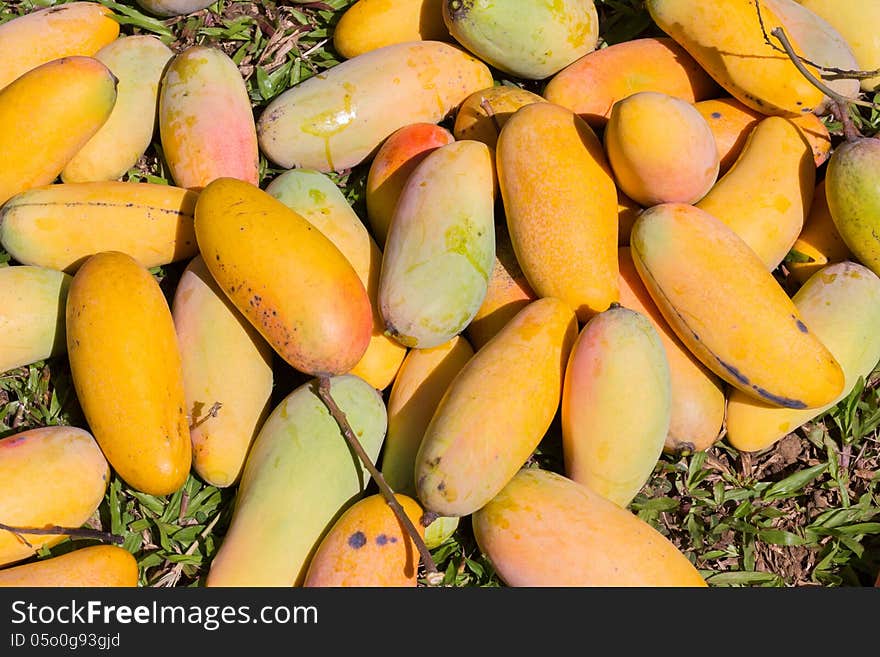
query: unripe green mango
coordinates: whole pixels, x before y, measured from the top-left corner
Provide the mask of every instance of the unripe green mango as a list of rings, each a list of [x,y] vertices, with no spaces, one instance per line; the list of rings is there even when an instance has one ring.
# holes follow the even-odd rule
[[[210,0],[136,0],[137,4],[143,9],[152,14],[163,17],[184,16],[206,8],[214,3]]]
[[[369,473],[350,449],[337,423],[317,392],[318,379],[312,379],[288,394],[271,412],[254,442],[244,467],[229,528],[212,561],[206,581],[208,587],[298,586],[303,582],[312,554],[339,514],[362,497],[370,479]],[[357,376],[347,374],[330,378],[330,392],[370,459],[375,462],[381,448],[387,426],[386,408],[378,391]]]

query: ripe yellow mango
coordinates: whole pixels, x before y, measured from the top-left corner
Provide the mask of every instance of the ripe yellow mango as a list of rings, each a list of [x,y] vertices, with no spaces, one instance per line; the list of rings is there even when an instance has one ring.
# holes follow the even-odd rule
[[[136,490],[153,495],[165,495],[176,491],[184,484],[190,472],[192,452],[180,354],[172,314],[159,284],[146,268],[127,254],[110,251],[92,255],[77,271],[70,285],[66,307],[67,348],[74,387],[87,422],[107,459],[117,474]]]
[[[601,143],[588,124],[570,110],[551,103],[534,103],[521,108],[507,121],[498,138],[496,157],[499,186],[509,232],[516,257],[529,284],[538,296],[553,296],[567,303],[576,313],[579,321],[584,322],[593,314],[607,308],[618,296],[617,244],[618,234],[617,189]]]
[[[131,552],[124,548],[114,545],[88,545],[57,556],[48,557],[0,570],[0,587],[47,587],[51,588],[70,587],[106,588],[111,587],[137,587],[139,574],[137,561]]]
[[[803,227],[788,256],[785,261],[785,265],[796,282],[802,284],[813,274],[827,265],[855,258],[839,234],[831,216],[825,192],[825,178],[817,183],[813,196],[813,201]]]
[[[417,495],[425,510],[445,516],[467,516],[489,502],[510,480],[528,459],[546,433],[559,407],[565,368],[571,348],[577,336],[577,322],[573,310],[561,300],[544,296],[524,308],[465,364],[450,384],[440,401],[425,432],[416,458],[415,475]],[[527,377],[522,375],[526,362],[529,372]]]
[[[517,473],[498,495],[473,514],[473,530],[479,548],[491,561],[501,579],[511,587],[707,587],[707,583],[689,559],[666,537],[636,515],[604,498],[583,485],[554,472],[538,468],[524,468]]]
[[[369,296],[355,269],[333,242],[295,211],[259,187],[235,178],[219,178],[206,186],[199,194],[195,211],[194,227],[200,251],[211,274],[236,307],[259,331],[284,361],[307,375],[347,373],[363,356],[370,342],[373,322]]]
[[[333,44],[339,54],[348,59],[372,50],[392,44],[424,40],[452,41],[443,19],[441,5],[444,0],[357,0],[343,12],[333,31]]]
[[[78,529],[92,516],[103,500],[110,474],[110,468],[91,432],[75,427],[59,425],[25,430],[0,439],[0,517],[6,526],[22,528],[43,528],[49,526]],[[54,546],[69,537],[62,534],[18,535],[0,529],[0,567],[33,557],[41,548]]]
[[[116,79],[103,63],[91,57],[70,56],[45,63],[25,73],[0,91],[0,148],[5,164],[0,170],[0,205],[16,194],[31,188],[51,184],[69,161],[107,121],[116,101]]]
[[[544,98],[528,90],[513,86],[498,85],[472,93],[466,98],[457,109],[452,133],[456,139],[471,139],[480,141],[495,149],[499,132],[511,115],[522,106],[536,102],[545,102]]]
[[[754,251],[726,224],[705,211],[688,204],[662,204],[646,209],[635,222],[631,238],[630,249],[638,273],[664,317],[685,345],[711,370],[731,385],[758,399],[777,406],[792,408],[818,408],[837,398],[844,386],[844,371],[828,349],[801,318],[796,306]]]
[[[364,53],[305,80],[276,96],[267,106],[256,122],[260,148],[270,161],[283,168],[311,168],[326,172],[349,169],[367,159],[388,136],[405,125],[421,122],[438,123],[448,115],[472,92],[491,86],[492,76],[488,66],[462,49],[441,41],[417,41],[390,45]]]
[[[880,333],[876,330],[880,322],[880,278],[869,269],[850,260],[825,266],[811,276],[791,298],[803,320],[828,348],[842,367],[845,375],[845,384],[840,394],[826,405],[813,409],[794,409],[780,408],[762,403],[738,391],[731,392],[728,404],[727,430],[726,439],[735,448],[742,451],[755,452],[771,446],[784,436],[824,413],[851,392],[860,377],[867,378],[880,359]]]

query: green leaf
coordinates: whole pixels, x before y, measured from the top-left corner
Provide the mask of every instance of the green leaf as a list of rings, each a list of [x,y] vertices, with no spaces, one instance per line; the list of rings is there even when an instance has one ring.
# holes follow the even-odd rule
[[[801,490],[809,483],[826,471],[828,467],[828,463],[823,463],[796,472],[770,486],[764,493],[762,497],[765,500],[776,500],[796,495]]]
[[[771,529],[762,529],[758,531],[758,536],[764,543],[787,546],[797,546],[805,544],[805,540],[801,537],[793,533],[787,531]]]

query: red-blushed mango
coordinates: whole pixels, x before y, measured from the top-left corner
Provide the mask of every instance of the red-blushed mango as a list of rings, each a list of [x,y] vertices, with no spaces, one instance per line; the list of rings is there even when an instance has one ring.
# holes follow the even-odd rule
[[[844,386],[844,371],[828,349],[801,318],[794,303],[754,251],[726,224],[704,210],[685,204],[660,204],[647,209],[638,218],[633,228],[630,249],[638,273],[664,317],[685,345],[712,371],[731,385],[758,399],[777,406],[792,408],[818,408],[837,398]]]
[[[618,246],[628,246],[632,226],[640,213],[644,208],[618,189]]]
[[[217,178],[226,177],[236,178],[256,185],[259,178],[259,153],[254,116],[244,79],[234,61],[217,47],[193,45],[173,57],[162,77],[159,94],[158,117],[159,134],[164,155],[175,184],[185,188],[201,189]]]
[[[427,154],[439,147],[451,143],[454,139],[453,134],[445,128],[433,123],[420,122],[401,127],[389,136],[378,149],[369,166],[364,194],[367,219],[373,235],[379,246],[383,248],[387,235],[388,229],[396,204],[409,176]]]
[[[538,468],[524,468],[517,473],[498,495],[473,514],[473,532],[480,550],[491,562],[499,576],[509,587],[708,587],[706,581],[687,557],[666,537],[636,515],[572,480],[554,472]]]
[[[301,585],[312,557],[320,541],[343,511],[362,497],[370,481],[370,473],[352,452],[337,422],[318,393],[319,380],[313,379],[297,387],[275,406],[260,431],[249,453],[237,491],[229,527],[211,563],[205,584],[209,587],[285,587]],[[347,374],[329,378],[330,395],[343,413],[366,454],[374,464],[380,451],[387,426],[386,406],[379,392],[360,378]]]
[[[208,7],[214,3],[207,0],[136,0],[137,5],[154,15],[165,17],[183,16],[194,13]]]
[[[173,56],[174,52],[156,36],[142,34],[122,37],[105,46],[95,54],[95,58],[104,63],[118,80],[116,101],[108,120],[65,166],[61,173],[61,179],[66,182],[117,180],[136,164],[152,142],[157,122],[157,105],[159,85],[166,65]]]
[[[345,510],[322,539],[310,562],[303,583],[303,587],[416,587],[420,554],[406,528],[381,494],[375,494],[360,499]],[[422,510],[418,503],[408,495],[396,494],[395,498],[422,538],[425,530],[419,523]]]
[[[785,260],[785,265],[796,282],[802,284],[813,274],[827,265],[855,258],[837,231],[829,210],[825,190],[825,178],[817,183],[813,196],[813,201],[801,232]]]
[[[0,570],[0,587],[46,587],[50,588],[73,587],[104,588],[113,587],[137,587],[139,576],[137,560],[129,550],[115,545],[88,545],[57,556],[52,556],[10,567]]]
[[[808,422],[822,415],[850,393],[860,378],[866,380],[880,360],[880,333],[876,329],[880,322],[880,278],[866,267],[851,261],[844,261],[826,266],[811,276],[798,290],[792,298],[803,319],[830,350],[843,369],[846,378],[843,390],[833,401],[819,408],[802,410],[778,408],[757,401],[738,391],[732,391],[729,396],[726,441],[739,451],[756,452],[767,448]]]
[[[385,334],[385,326],[379,311],[377,298],[382,261],[382,252],[338,186],[325,173],[306,169],[295,169],[283,173],[273,179],[266,188],[267,192],[298,213],[331,240],[353,266],[367,292],[372,307],[372,334],[366,351],[349,373],[359,376],[381,391],[390,385],[406,354],[407,348]]]
[[[111,469],[91,433],[77,427],[58,425],[19,431],[0,440],[0,517],[5,525],[17,528],[44,528],[48,526],[79,528],[94,514],[104,498]],[[40,549],[54,546],[67,538],[64,534],[17,535],[0,529],[0,567],[33,557]]]
[[[548,430],[560,404],[565,367],[577,333],[576,315],[567,304],[553,296],[535,300],[524,308],[465,364],[452,381],[440,401],[425,432],[416,458],[415,479],[418,498],[426,510],[445,516],[467,516],[488,502],[506,485],[532,454]],[[528,376],[522,376],[524,364],[528,364]]]
[[[192,257],[199,251],[194,231],[194,214],[197,192],[170,185],[121,181],[100,181],[96,182],[50,184],[21,192],[7,201],[0,210],[0,243],[18,262],[58,269],[73,274],[88,257],[100,252],[114,250],[129,254],[147,268],[165,265]]]
[[[495,254],[494,212],[497,185],[492,152],[484,143],[462,139],[440,147],[428,154],[410,175],[395,207],[384,248],[378,290],[378,303],[386,333],[403,345],[413,348],[428,348],[444,343],[464,330],[478,311],[485,297]]]
[[[207,483],[222,489],[237,482],[249,448],[270,409],[270,400],[274,380],[272,368],[273,350],[252,324],[245,319],[220,288],[209,272],[201,255],[197,255],[188,264],[176,286],[171,307],[181,357],[187,413],[190,419],[193,469]]]
[[[108,119],[116,100],[116,79],[103,63],[91,57],[72,56],[50,61],[27,72],[0,91],[0,148],[5,164],[0,170],[0,206],[13,196],[28,189],[52,183],[72,157],[83,147]]]
[[[585,485],[621,507],[626,507],[649,479],[662,453],[670,425],[672,402],[670,369],[659,333],[648,318],[638,311],[613,304],[609,309],[595,315],[582,328],[572,348],[566,368],[561,403],[562,445],[566,475],[571,479]]]
[[[741,153],[733,165],[695,205],[724,222],[750,246],[772,272],[782,261],[800,234],[811,205],[816,181],[816,169],[809,144],[791,120],[777,116],[766,116],[751,130]]]
[[[3,63],[0,73],[0,89],[30,70],[50,61],[71,56],[91,56],[118,37],[121,24],[114,19],[112,10],[97,2],[80,1],[39,9],[14,18],[0,25],[0,59]]]
[[[658,27],[682,46],[729,94],[748,106],[766,115],[796,115],[813,111],[822,105],[825,96],[798,69],[785,52],[765,36],[777,27],[786,26],[769,7],[762,5],[760,22],[754,0],[718,0],[710,3],[693,0],[647,0],[645,6]],[[818,79],[818,72],[814,66],[804,63],[806,70]],[[795,52],[805,52],[796,40],[790,39]]]
[[[334,243],[299,214],[259,187],[235,178],[220,178],[207,185],[199,194],[195,211],[194,227],[200,251],[211,274],[236,307],[259,331],[283,360],[301,372],[312,375],[346,373],[358,363],[366,351],[372,335],[372,311],[368,294],[355,269]]]
[[[167,495],[180,489],[190,474],[192,452],[180,354],[172,314],[158,282],[143,265],[125,253],[108,251],[93,255],[78,269],[70,285],[66,306],[67,349],[74,387],[88,425],[112,468],[132,488],[151,495]]]
[[[522,106],[536,102],[545,102],[544,97],[519,87],[504,85],[498,85],[472,93],[466,98],[457,109],[452,132],[456,139],[471,139],[480,141],[495,149],[499,132],[511,115]]]
[[[717,180],[720,164],[719,157],[713,134],[706,121],[692,103],[660,92],[645,91],[633,94],[613,104],[604,134],[604,147],[618,187],[628,197],[645,207],[669,202],[696,203],[710,190]]]
[[[578,114],[596,130],[605,126],[614,103],[638,92],[651,91],[663,93],[693,103],[720,95],[722,91],[718,85],[684,49],[670,37],[644,37],[616,43],[590,52],[555,74],[547,83],[541,95],[549,101],[564,106]]]
[[[658,333],[663,344],[670,372],[671,397],[671,411],[669,429],[664,444],[664,451],[669,454],[680,455],[706,450],[720,438],[725,416],[726,394],[722,381],[700,361],[682,342],[669,325],[648,292],[635,267],[629,247],[621,247],[619,251],[620,287],[620,305],[641,313],[649,319]]]
[[[55,269],[25,265],[0,267],[0,372],[4,372],[66,353],[65,307],[71,276]]]
[[[579,321],[584,322],[593,314],[607,308],[617,297],[617,250],[618,232],[617,189],[601,143],[590,127],[572,111],[555,104],[546,102],[526,105],[515,112],[506,123],[498,138],[496,157],[499,186],[511,241],[518,262],[532,290],[540,297],[551,296],[564,301],[576,312]]]
[[[487,65],[455,45],[440,41],[417,41],[390,45],[364,53],[294,85],[274,98],[260,115],[257,126],[260,148],[270,161],[283,168],[311,168],[326,172],[347,170],[368,159],[391,134],[403,126],[421,122],[438,123],[451,113],[471,92],[491,86],[493,79]]]
[[[333,31],[333,44],[339,54],[347,59],[387,45],[423,40],[452,41],[443,19],[441,5],[444,0],[357,0],[342,13]]]

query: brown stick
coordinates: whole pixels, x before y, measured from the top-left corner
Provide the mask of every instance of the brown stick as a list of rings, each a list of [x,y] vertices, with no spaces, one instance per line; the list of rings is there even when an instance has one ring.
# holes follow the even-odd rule
[[[15,527],[0,523],[0,530],[11,532],[28,547],[34,547],[24,537],[25,534],[30,535],[67,535],[72,537],[89,538],[95,538],[107,542],[121,544],[125,541],[123,536],[97,530],[85,528],[74,528],[55,526],[49,526],[40,528],[30,527]]]

